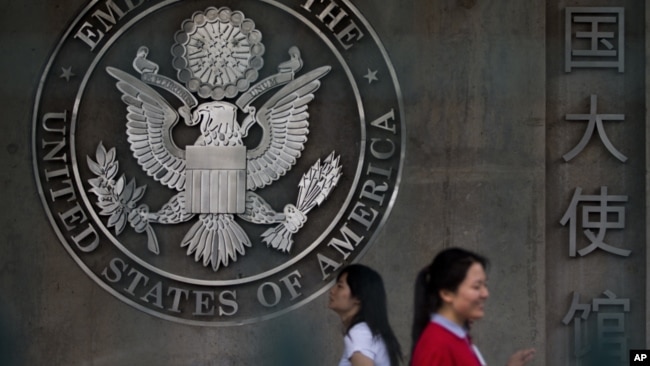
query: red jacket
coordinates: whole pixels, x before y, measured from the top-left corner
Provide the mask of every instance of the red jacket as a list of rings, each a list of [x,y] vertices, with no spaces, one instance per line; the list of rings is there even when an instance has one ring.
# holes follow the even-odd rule
[[[419,339],[414,350],[412,360],[411,366],[480,366],[480,362],[473,350],[468,340],[459,337],[442,326],[434,322],[430,322],[425,329]]]

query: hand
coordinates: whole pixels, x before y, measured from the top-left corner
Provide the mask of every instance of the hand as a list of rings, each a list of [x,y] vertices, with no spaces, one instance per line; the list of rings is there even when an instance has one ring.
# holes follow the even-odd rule
[[[510,357],[508,361],[507,366],[521,366],[525,365],[534,358],[536,350],[533,348],[526,349],[520,350],[516,352]]]

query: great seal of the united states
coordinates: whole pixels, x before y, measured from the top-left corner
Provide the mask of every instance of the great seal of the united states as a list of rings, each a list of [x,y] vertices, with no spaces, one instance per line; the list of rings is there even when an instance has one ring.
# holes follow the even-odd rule
[[[238,1],[234,2],[115,0],[90,2],[73,19],[55,47],[41,77],[33,112],[33,167],[41,199],[56,236],[80,268],[99,285],[125,303],[154,316],[187,324],[214,326],[252,323],[282,314],[308,302],[325,292],[342,266],[358,260],[370,247],[390,213],[398,191],[405,151],[405,124],[401,93],[393,66],[374,29],[349,1]]]

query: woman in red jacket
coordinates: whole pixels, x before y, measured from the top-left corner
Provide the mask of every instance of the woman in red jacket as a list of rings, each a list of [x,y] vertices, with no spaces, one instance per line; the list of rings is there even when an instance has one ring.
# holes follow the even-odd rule
[[[434,258],[433,262],[419,273],[416,284],[415,303],[415,311],[412,330],[414,345],[411,366],[481,366],[487,364],[469,336],[469,324],[484,317],[484,305],[489,295],[485,270],[487,266],[487,259],[475,253],[459,248],[450,248],[441,252]],[[533,358],[535,349],[525,349],[512,354],[507,366],[523,366]]]

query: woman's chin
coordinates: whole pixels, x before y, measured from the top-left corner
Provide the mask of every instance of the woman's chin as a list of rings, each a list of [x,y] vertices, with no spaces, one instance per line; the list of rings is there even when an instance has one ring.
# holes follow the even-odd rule
[[[483,318],[484,316],[484,312],[482,311],[478,311],[469,318],[470,322],[474,322],[479,320]]]

